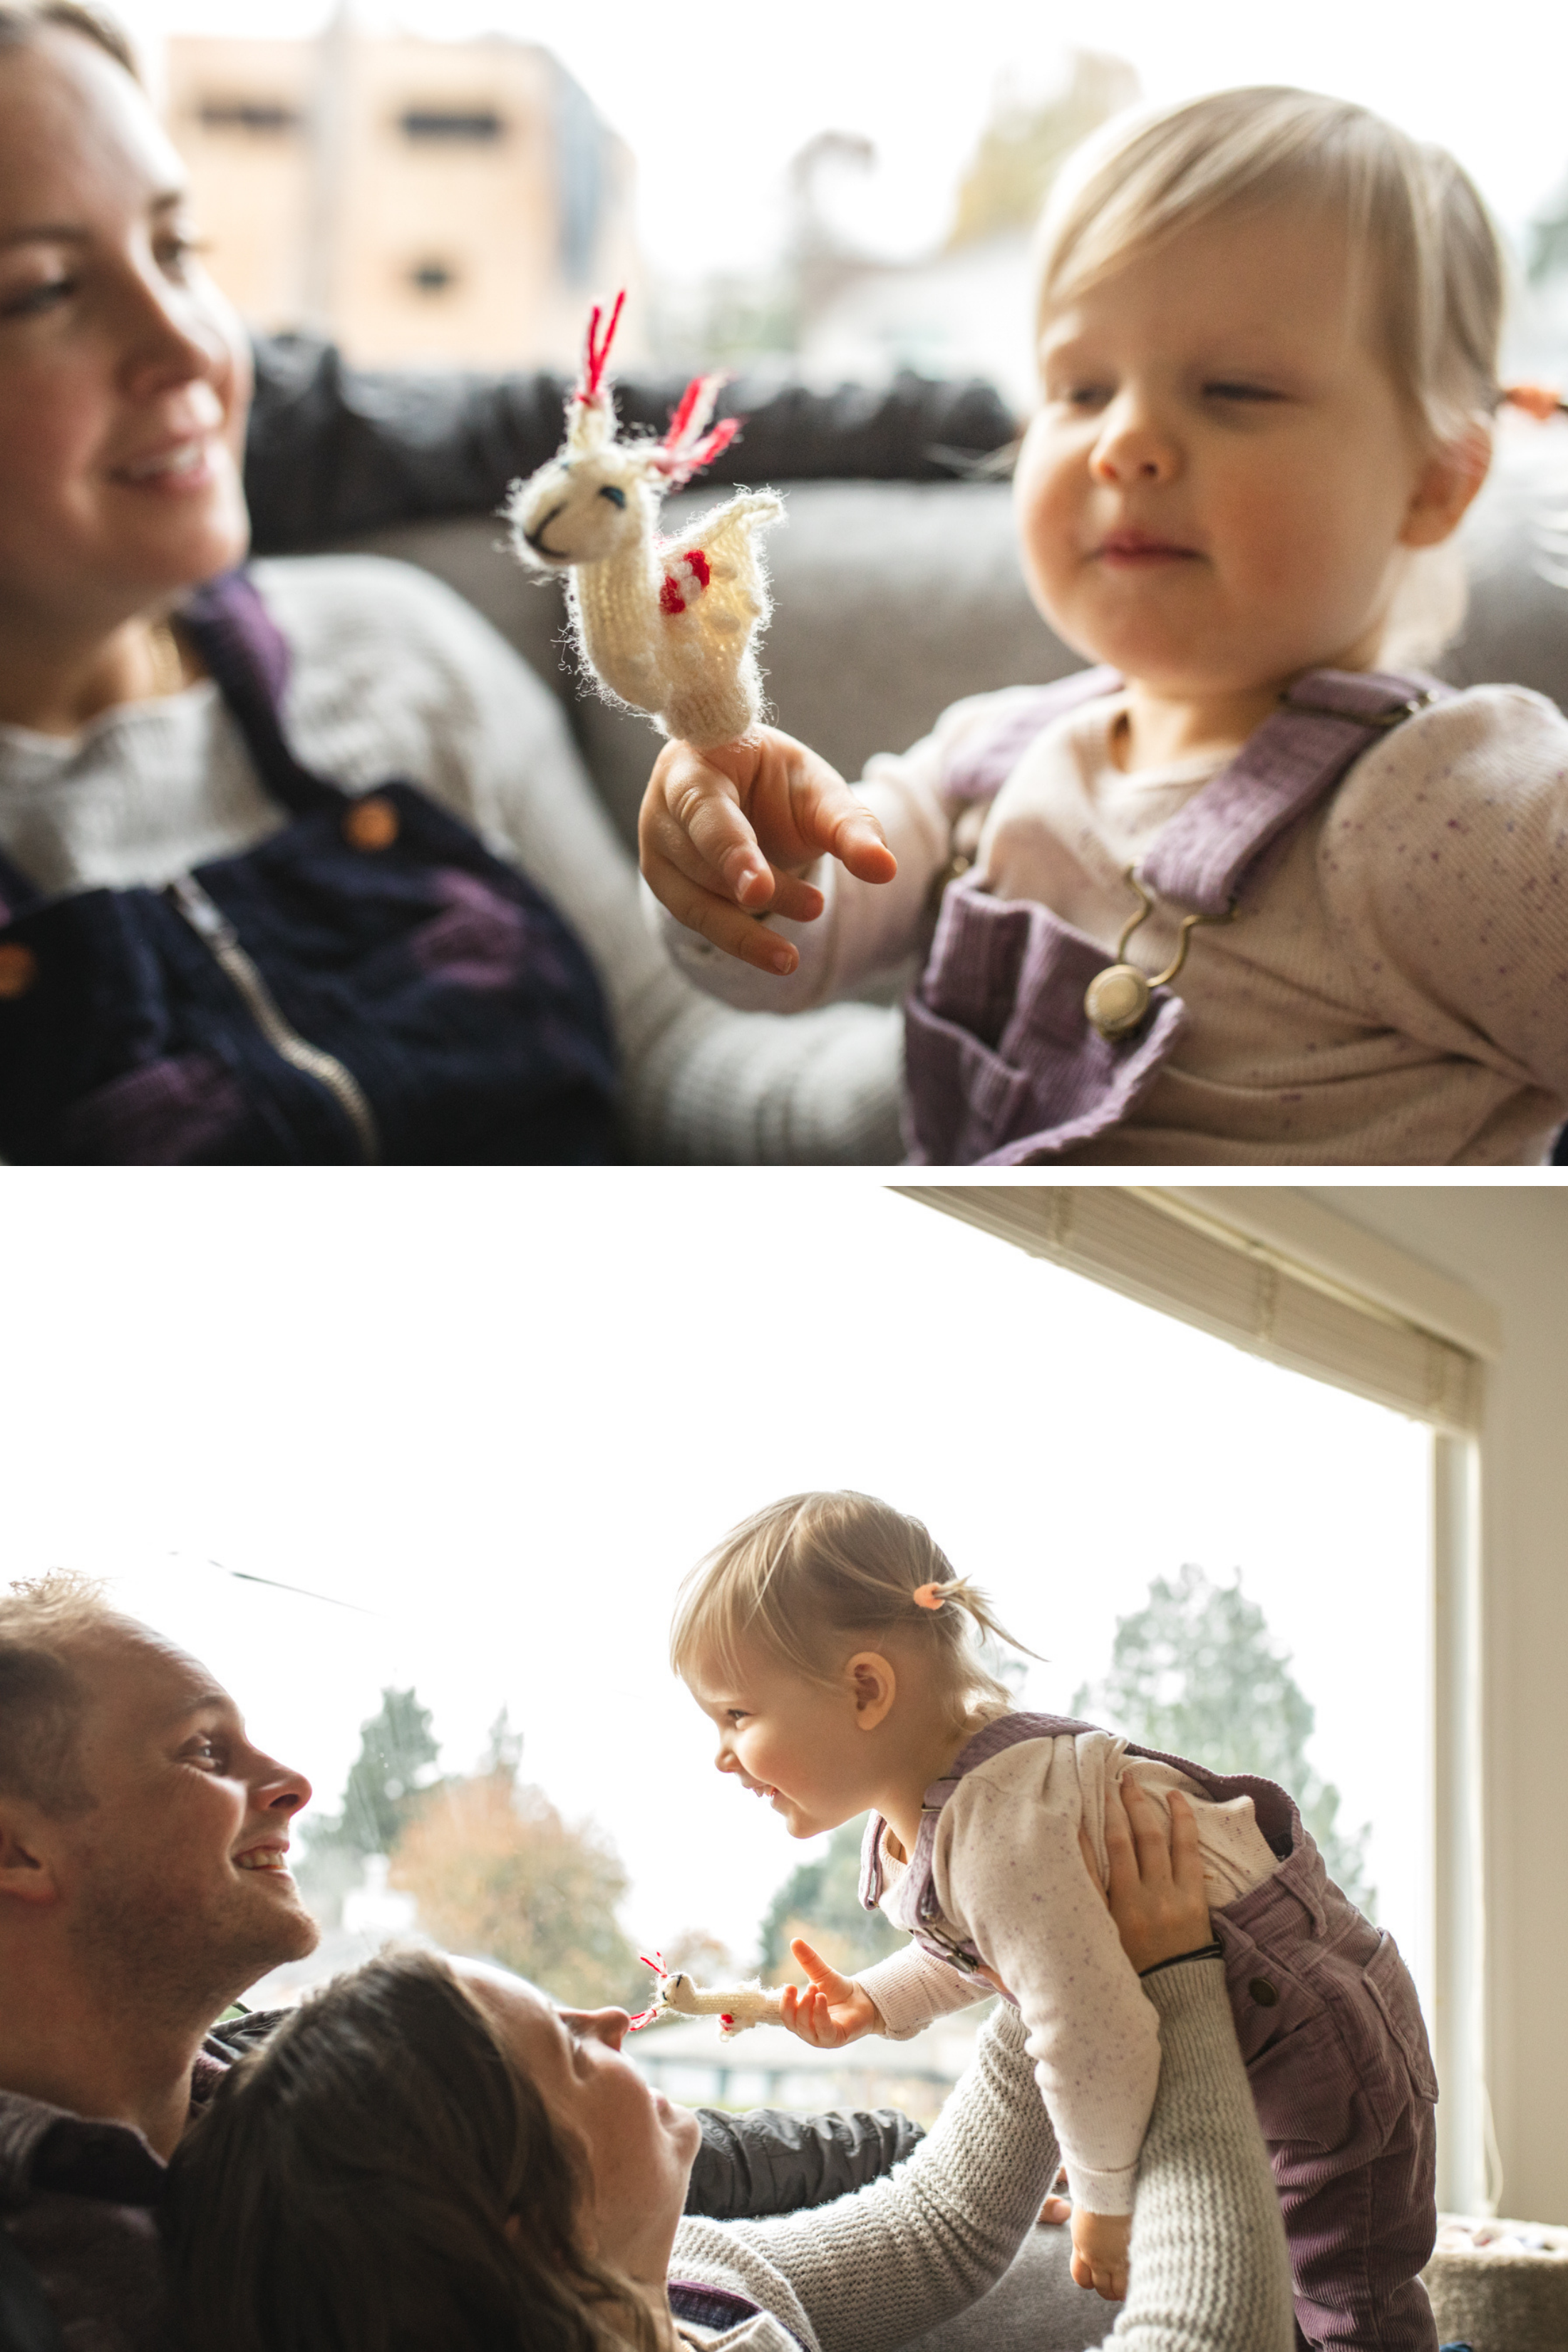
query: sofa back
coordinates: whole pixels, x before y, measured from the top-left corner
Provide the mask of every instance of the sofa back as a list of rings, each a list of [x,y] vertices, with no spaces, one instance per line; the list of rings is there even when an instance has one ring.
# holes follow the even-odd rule
[[[854,779],[875,751],[907,748],[954,698],[1009,684],[1047,682],[1081,665],[1032,609],[1017,562],[1007,484],[814,480],[783,485],[788,520],[766,537],[776,604],[762,653],[773,717]],[[1507,680],[1534,688],[1568,708],[1568,425],[1505,434],[1497,467],[1463,530],[1471,599],[1465,629],[1436,667],[1456,684]],[[579,692],[568,667],[560,583],[521,570],[497,520],[467,519],[398,526],[355,544],[424,565],[475,604],[561,696],[595,783],[624,837],[635,844],[637,809],[659,740],[649,721]],[[715,499],[698,489],[668,502],[669,528],[679,531]]]

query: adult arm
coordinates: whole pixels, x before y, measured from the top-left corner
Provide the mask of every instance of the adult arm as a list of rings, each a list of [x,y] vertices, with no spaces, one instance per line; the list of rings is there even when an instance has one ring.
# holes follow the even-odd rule
[[[688,2187],[685,2212],[720,2220],[782,2214],[830,2203],[891,2170],[912,2152],[925,2136],[920,2126],[895,2109],[809,2114],[763,2108],[733,2115],[710,2109],[697,2109],[703,2137]]]
[[[942,1915],[964,1939],[972,1941],[1021,2009],[1040,2091],[1059,2133],[1074,2206],[1105,2217],[1132,2212],[1138,2162],[1161,2069],[1157,2025],[1097,1884],[1085,1868],[1079,1837],[1085,1802],[1078,1741],[1067,1736],[1022,1742],[964,1778],[941,1813],[933,1853],[933,1879]]]
[[[258,552],[281,552],[423,517],[494,512],[510,483],[553,457],[563,439],[566,378],[548,372],[498,373],[360,370],[349,366],[334,345],[307,335],[254,335],[256,385],[246,460],[246,482]],[[993,387],[981,382],[931,382],[906,373],[879,391],[847,385],[829,394],[737,381],[720,398],[719,414],[741,417],[743,432],[702,477],[712,483],[822,478],[921,479],[951,478],[941,450],[982,455],[1011,440],[1016,422]],[[616,407],[625,423],[662,433],[685,385],[679,376],[635,376],[616,383]]]
[[[888,2352],[963,2309],[1003,2273],[1026,2235],[1056,2168],[1057,2142],[1037,2093],[1017,2013],[1002,2009],[984,2030],[973,2063],[921,2149],[895,2174],[816,2214],[755,2223],[684,2222],[677,2238],[674,2272],[727,2284],[755,2300],[826,2352]],[[1289,2352],[1294,2340],[1288,2261],[1279,2203],[1232,2024],[1221,1961],[1195,1958],[1147,1979],[1145,1995],[1157,2016],[1165,2059],[1143,2155],[1132,2240],[1131,2290],[1115,2332],[1114,2352]]]

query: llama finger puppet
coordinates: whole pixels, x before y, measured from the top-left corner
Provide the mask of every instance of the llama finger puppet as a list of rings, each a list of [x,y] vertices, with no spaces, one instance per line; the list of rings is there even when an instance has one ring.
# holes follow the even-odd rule
[[[758,532],[784,516],[782,501],[771,492],[742,493],[714,509],[679,538],[661,541],[656,530],[662,499],[726,447],[739,428],[733,418],[710,425],[722,375],[701,376],[689,384],[662,440],[620,439],[605,368],[625,298],[621,294],[601,339],[599,308],[591,316],[582,377],[568,401],[566,443],[560,455],[510,491],[506,510],[517,555],[528,566],[566,573],[570,622],[583,663],[606,698],[649,714],[666,734],[710,749],[744,735],[760,719],[763,705],[754,640],[771,611]]]
[[[643,1964],[652,1970],[657,1979],[654,2005],[630,2021],[631,2031],[675,2019],[718,2015],[721,2024],[721,2039],[726,2041],[761,2022],[782,2023],[782,1989],[763,1989],[756,1979],[730,1988],[701,1989],[684,1971],[668,1972],[657,1954],[652,1959],[643,1955]]]

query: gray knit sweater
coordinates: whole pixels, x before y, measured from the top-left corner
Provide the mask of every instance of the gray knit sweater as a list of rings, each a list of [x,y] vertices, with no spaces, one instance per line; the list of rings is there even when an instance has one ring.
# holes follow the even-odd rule
[[[756,2222],[683,2221],[676,2238],[671,2276],[725,2287],[760,2305],[763,2315],[713,2340],[732,2352],[890,2352],[975,2300],[1003,2273],[1029,2230],[1058,2166],[1058,2147],[1034,2081],[1018,2013],[1003,2005],[983,2032],[974,2061],[928,2139],[898,2171],[822,2210]],[[1294,2339],[1287,2252],[1278,2200],[1232,2026],[1221,1961],[1208,1958],[1161,1971],[1144,1987],[1160,2017],[1162,2078],[1142,2158],[1128,2299],[1107,2343],[1124,2352],[1289,2352]]]

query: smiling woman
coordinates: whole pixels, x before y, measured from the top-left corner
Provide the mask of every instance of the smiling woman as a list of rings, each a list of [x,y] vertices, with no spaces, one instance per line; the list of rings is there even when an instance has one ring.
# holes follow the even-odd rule
[[[180,162],[138,94],[120,39],[84,10],[59,4],[32,16],[12,8],[0,15],[0,50],[5,50],[5,139],[0,149],[0,333],[5,337],[0,387],[0,713],[38,732],[67,736],[112,705],[171,691],[185,682],[186,661],[160,609],[244,555],[248,531],[238,472],[250,383],[248,350],[237,320],[198,269]]]

